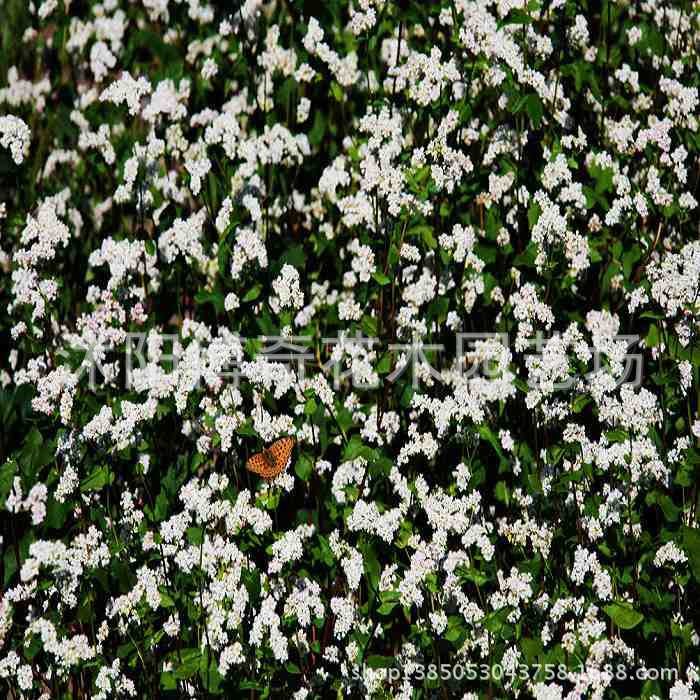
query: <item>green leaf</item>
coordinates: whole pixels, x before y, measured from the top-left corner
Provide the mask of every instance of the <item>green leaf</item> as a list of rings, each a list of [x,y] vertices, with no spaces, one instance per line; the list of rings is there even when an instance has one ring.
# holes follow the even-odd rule
[[[460,577],[472,582],[479,586],[481,586],[488,582],[489,578],[483,573],[474,568],[468,568],[463,566],[458,568],[457,572]]]
[[[374,547],[370,544],[366,544],[362,549],[364,569],[368,581],[370,602],[372,605],[379,586],[379,581],[381,573],[381,568]]]
[[[642,255],[639,246],[635,244],[632,248],[627,251],[623,256],[623,269],[626,278],[629,280],[634,264],[640,260]]]
[[[478,427],[478,432],[481,437],[491,444],[491,445],[502,460],[506,459],[499,440],[491,428],[488,425],[484,424]]]
[[[250,690],[261,691],[264,689],[262,685],[253,681],[243,681],[238,686],[239,690]]]
[[[295,245],[288,248],[279,258],[279,262],[280,266],[286,263],[298,269],[303,269],[306,265],[306,258],[303,247],[300,245]]]
[[[262,289],[262,284],[256,284],[243,296],[242,301],[245,302],[250,302],[256,300],[260,296]]]
[[[437,248],[437,242],[434,236],[432,227],[427,225],[423,224],[411,228],[408,233],[409,236],[420,236],[427,247],[431,249]]]
[[[674,522],[678,520],[681,509],[677,507],[671,498],[667,494],[662,494],[657,498],[657,502],[661,508],[667,520]]]
[[[382,286],[388,285],[392,280],[386,275],[380,272],[374,272],[372,275],[376,282]]]
[[[355,459],[356,457],[364,455],[366,450],[368,449],[363,443],[359,435],[353,435],[344,449],[343,454],[343,461],[349,461]]]
[[[221,685],[224,680],[218,669],[218,661],[216,655],[212,653],[202,653],[199,671],[200,679],[205,689],[209,694],[222,695]]]
[[[543,645],[540,639],[532,638],[522,638],[520,644],[525,658],[530,664],[534,664],[540,658],[543,653]]]
[[[497,500],[507,505],[509,502],[509,494],[507,486],[504,481],[499,481],[496,485],[494,491],[495,496]]]
[[[394,662],[394,657],[388,656],[370,655],[365,662],[368,667],[373,669],[384,668],[388,668],[392,666]]]
[[[616,443],[625,442],[629,440],[629,436],[624,430],[620,429],[609,431],[606,435],[607,439],[612,443]]]
[[[256,601],[260,595],[261,589],[261,583],[260,572],[256,569],[244,569],[241,573],[241,578],[251,598],[251,601]]]
[[[343,102],[344,94],[343,90],[337,82],[333,81],[331,85],[331,92],[333,96],[337,102]]]
[[[389,615],[392,611],[398,604],[395,600],[391,602],[386,602],[381,604],[377,610],[378,614],[385,616]]]
[[[12,488],[14,478],[17,473],[17,464],[13,461],[7,461],[0,469],[0,509],[4,509],[6,500]]]
[[[527,96],[526,109],[527,113],[535,127],[538,128],[542,120],[544,111],[542,103],[538,95],[534,93]]]
[[[185,532],[186,532],[187,538],[188,543],[193,546],[199,546],[203,543],[204,537],[204,533],[202,527],[188,527]]]
[[[444,634],[445,640],[452,642],[457,642],[461,637],[464,631],[458,626],[453,626],[449,628]]]
[[[60,503],[54,500],[50,500],[47,504],[47,514],[44,523],[47,528],[60,529],[63,527],[67,517],[72,509],[70,502]]]
[[[690,569],[696,581],[700,583],[700,531],[696,528],[684,527],[682,531],[682,538],[683,548],[689,560]]]
[[[21,468],[23,476],[30,482],[36,481],[38,471],[44,466],[52,461],[55,452],[53,443],[49,441],[45,441],[42,435],[36,428],[32,428],[32,430],[28,433],[19,456],[19,464]]]
[[[294,470],[297,476],[303,481],[308,481],[313,471],[313,465],[310,458],[303,453],[296,462]]]
[[[308,134],[309,141],[312,146],[319,146],[323,140],[327,127],[327,119],[322,109],[315,109],[314,123]]]
[[[626,602],[616,602],[604,607],[605,612],[617,626],[624,630],[632,629],[644,620],[644,616],[633,608],[632,605]]]
[[[380,359],[375,368],[376,372],[381,375],[387,374],[391,371],[392,363],[392,358],[390,353],[385,353]]]
[[[591,396],[585,395],[578,395],[572,403],[572,411],[575,413],[580,413],[592,400]]]
[[[203,290],[196,293],[194,299],[196,304],[200,306],[209,303],[213,305],[217,313],[223,313],[225,309],[224,304],[224,295],[220,292],[208,292]]]
[[[661,340],[658,328],[656,325],[650,325],[648,332],[644,340],[645,347],[650,348],[658,346],[660,344]]]
[[[514,9],[508,14],[506,18],[499,21],[498,26],[498,30],[507,25],[517,24],[526,25],[533,24],[533,18],[521,9]]]
[[[101,466],[94,469],[90,475],[81,481],[80,486],[80,490],[83,492],[96,491],[101,489],[110,482],[110,474],[108,468]]]
[[[182,663],[177,666],[174,671],[174,677],[177,679],[186,679],[191,677],[199,671],[201,660],[201,652],[199,648],[181,649],[180,656]]]
[[[541,209],[537,202],[533,200],[528,209],[527,215],[530,228],[534,227],[539,219],[541,213]],[[519,255],[516,259],[515,263],[519,264],[526,261]],[[530,265],[534,259],[532,255],[532,260],[527,261]]]
[[[410,404],[412,400],[414,393],[414,389],[410,384],[406,384],[403,391],[401,395],[400,401],[402,408],[407,408]]]
[[[338,411],[336,415],[336,419],[339,425],[343,431],[347,431],[351,428],[353,424],[353,420],[352,413],[346,408],[343,405]]]
[[[377,336],[378,328],[377,324],[377,320],[375,317],[365,314],[361,320],[361,326],[363,331],[367,337],[374,338]]]

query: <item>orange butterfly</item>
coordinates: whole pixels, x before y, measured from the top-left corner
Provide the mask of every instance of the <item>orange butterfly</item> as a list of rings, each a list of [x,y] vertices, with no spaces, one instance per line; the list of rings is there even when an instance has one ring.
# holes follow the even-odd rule
[[[259,475],[264,479],[270,481],[279,475],[285,468],[290,460],[293,448],[296,442],[293,437],[284,437],[273,442],[269,447],[260,452],[253,455],[247,460],[246,467],[248,470]]]

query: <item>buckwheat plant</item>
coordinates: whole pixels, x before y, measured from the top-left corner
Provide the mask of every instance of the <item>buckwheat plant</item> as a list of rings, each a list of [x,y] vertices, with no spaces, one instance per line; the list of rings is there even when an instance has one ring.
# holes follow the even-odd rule
[[[6,698],[384,698],[691,699],[700,692],[700,218],[700,2],[683,0],[0,0],[0,693]],[[270,481],[246,469],[247,460],[283,436],[295,439],[291,458]]]

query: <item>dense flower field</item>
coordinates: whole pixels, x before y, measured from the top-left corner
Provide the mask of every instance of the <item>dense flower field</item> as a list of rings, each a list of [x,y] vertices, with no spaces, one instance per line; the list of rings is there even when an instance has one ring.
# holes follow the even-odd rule
[[[699,96],[700,3],[696,0],[33,0],[0,0],[0,508],[1,512],[0,689],[3,698],[491,698],[696,698],[700,685],[700,351]]]

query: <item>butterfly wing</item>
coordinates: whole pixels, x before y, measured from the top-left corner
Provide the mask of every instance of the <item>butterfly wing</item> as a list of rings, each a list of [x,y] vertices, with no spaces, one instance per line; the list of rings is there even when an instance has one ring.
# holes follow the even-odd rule
[[[249,470],[259,475],[266,480],[271,480],[278,476],[286,467],[290,459],[293,448],[295,443],[295,439],[291,437],[285,437],[276,441],[268,448],[250,457],[246,465]]]
[[[252,455],[247,461],[246,468],[250,471],[266,478],[265,475],[271,470],[272,466],[266,451]]]
[[[269,469],[263,478],[271,480],[277,477],[286,467],[290,459],[292,450],[296,441],[290,437],[286,437],[276,441],[268,448],[264,451],[270,465]]]
[[[286,467],[291,457],[292,451],[295,444],[295,439],[292,437],[285,437],[276,441],[268,448],[268,452],[272,457],[273,465],[281,471]]]

